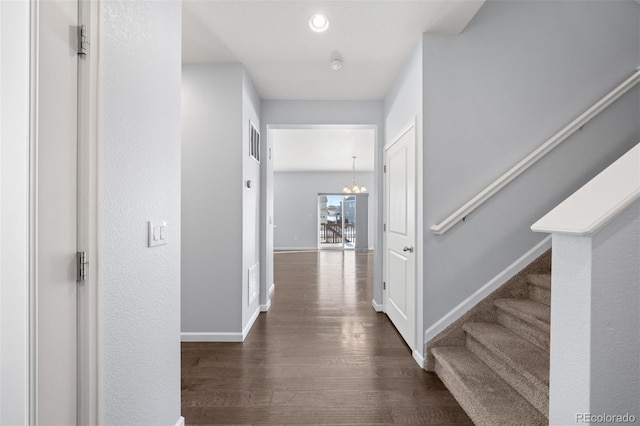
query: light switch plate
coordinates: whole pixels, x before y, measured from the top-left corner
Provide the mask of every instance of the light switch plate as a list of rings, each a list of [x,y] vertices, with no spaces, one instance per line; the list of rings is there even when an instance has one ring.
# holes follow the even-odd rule
[[[148,247],[154,247],[167,244],[168,237],[167,224],[166,222],[155,222],[148,221]]]

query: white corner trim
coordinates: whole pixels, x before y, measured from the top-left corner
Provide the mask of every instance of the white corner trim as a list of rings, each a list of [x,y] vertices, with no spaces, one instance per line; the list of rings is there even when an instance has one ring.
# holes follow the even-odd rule
[[[505,283],[546,251],[551,248],[551,236],[549,235],[539,243],[487,283],[450,311],[434,324],[425,331],[425,342],[428,342],[450,325],[461,317],[477,304]]]
[[[374,300],[376,299],[372,299],[372,303],[373,309],[377,312],[383,312],[383,304],[379,304]]]
[[[176,423],[175,426],[185,426],[185,421],[184,417],[181,416]]]
[[[412,353],[413,358],[420,367],[422,369],[424,369],[424,358],[417,350],[413,350]]]
[[[244,328],[242,332],[242,340],[243,342],[257,319],[261,311],[260,307],[258,307],[254,312],[248,322]]]
[[[270,309],[272,303],[270,298],[267,302],[266,304],[261,304],[260,307],[260,311],[263,312],[268,312]]]
[[[261,312],[268,312],[270,309],[272,304],[271,299],[272,296],[275,290],[275,282],[274,284],[273,282],[268,291],[267,302],[266,304],[261,304],[259,307]]]
[[[181,341],[184,342],[242,342],[243,340],[241,332],[181,332]]]

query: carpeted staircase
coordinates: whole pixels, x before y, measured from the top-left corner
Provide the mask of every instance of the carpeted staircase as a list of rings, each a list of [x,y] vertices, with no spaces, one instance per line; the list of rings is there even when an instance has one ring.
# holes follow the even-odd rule
[[[435,371],[477,426],[548,425],[550,297],[551,277],[549,273],[526,274],[526,291],[521,292],[522,297],[498,298],[493,301],[497,322],[473,321],[464,322],[462,326],[465,336],[465,346],[444,346],[431,348],[431,353],[435,359]]]

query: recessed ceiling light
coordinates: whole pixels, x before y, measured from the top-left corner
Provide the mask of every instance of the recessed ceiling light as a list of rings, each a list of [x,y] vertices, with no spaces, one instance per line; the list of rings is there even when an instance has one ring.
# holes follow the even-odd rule
[[[309,25],[311,29],[316,32],[323,32],[327,30],[329,26],[329,19],[326,14],[319,13],[313,15],[309,20]]]

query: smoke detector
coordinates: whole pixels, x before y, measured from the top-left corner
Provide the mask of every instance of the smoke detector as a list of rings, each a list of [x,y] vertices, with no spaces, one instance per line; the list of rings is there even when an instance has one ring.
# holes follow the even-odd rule
[[[337,71],[341,69],[343,65],[343,59],[339,52],[335,51],[331,53],[330,66],[332,70]]]
[[[343,65],[343,60],[340,58],[333,58],[335,59],[331,59],[330,64],[332,70],[337,71],[341,69]]]

